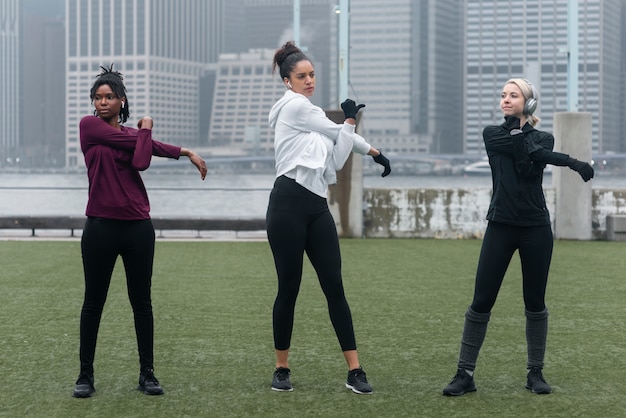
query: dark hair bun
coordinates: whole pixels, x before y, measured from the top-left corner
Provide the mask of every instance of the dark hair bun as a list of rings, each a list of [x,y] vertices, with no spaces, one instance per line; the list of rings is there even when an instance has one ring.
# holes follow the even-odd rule
[[[304,59],[308,59],[304,53],[297,47],[293,41],[287,41],[284,45],[277,49],[274,56],[272,68],[272,72],[275,73],[276,67],[278,67],[282,76],[284,76],[284,73],[289,71],[283,66],[286,60],[291,56],[295,54],[296,60]],[[293,65],[290,60],[289,66]]]
[[[297,47],[293,41],[289,41],[284,44],[281,48],[276,51],[275,60],[276,64],[280,67],[288,56],[292,54],[301,52],[301,50]]]

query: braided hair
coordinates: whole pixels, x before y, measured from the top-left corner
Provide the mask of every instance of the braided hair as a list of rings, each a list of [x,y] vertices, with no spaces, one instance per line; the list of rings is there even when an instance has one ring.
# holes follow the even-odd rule
[[[312,63],[310,59],[297,47],[293,41],[289,41],[275,51],[272,68],[272,73],[276,73],[276,67],[278,67],[280,75],[282,79],[289,78],[291,72],[298,62],[305,60]]]
[[[100,65],[102,71],[95,77],[97,78],[90,90],[90,98],[93,103],[97,89],[103,85],[108,85],[116,96],[119,98],[125,98],[124,105],[120,110],[118,122],[125,123],[128,119],[130,115],[129,104],[126,94],[126,88],[123,82],[123,75],[119,72],[113,69],[113,62],[108,69]]]

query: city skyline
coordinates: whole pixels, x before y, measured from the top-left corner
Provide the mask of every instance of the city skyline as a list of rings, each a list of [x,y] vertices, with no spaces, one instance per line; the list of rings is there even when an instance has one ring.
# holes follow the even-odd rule
[[[9,109],[0,121],[0,165],[9,157],[33,165],[80,166],[82,157],[77,142],[77,120],[93,111],[88,99],[88,88],[100,66],[112,63],[125,74],[134,117],[149,113],[162,121],[154,131],[159,137],[202,149],[220,141],[225,146],[223,127],[219,141],[212,136],[217,87],[245,113],[252,95],[235,89],[225,91],[216,72],[223,54],[245,55],[260,48],[272,50],[293,36],[293,0],[180,1],[164,0],[0,0],[3,26],[0,82],[3,108]],[[350,44],[349,95],[367,104],[359,130],[368,140],[392,154],[401,155],[483,153],[480,133],[485,125],[499,123],[498,92],[505,80],[515,76],[529,78],[539,88],[541,129],[552,130],[552,114],[566,111],[567,57],[567,1],[497,0],[476,3],[454,0],[400,0],[382,6],[378,0],[350,0]],[[626,152],[626,140],[621,134],[626,127],[626,106],[620,98],[625,94],[626,52],[626,0],[579,0],[580,45],[579,110],[593,113],[593,152]],[[301,0],[301,43],[317,67],[318,83],[312,102],[328,110],[337,109],[337,0]],[[244,143],[237,152],[259,152],[258,142],[249,138],[261,129],[267,131],[262,117],[245,116],[251,125],[234,129],[233,144]],[[43,109],[36,123],[28,116],[34,107]],[[151,12],[151,18],[142,26],[143,10]],[[272,65],[267,52],[259,65]],[[267,97],[274,99],[280,91],[271,88]],[[65,98],[62,106],[58,98],[60,88]],[[513,20],[514,10],[525,18]],[[8,27],[14,14],[16,28]],[[271,152],[265,139],[264,152]]]

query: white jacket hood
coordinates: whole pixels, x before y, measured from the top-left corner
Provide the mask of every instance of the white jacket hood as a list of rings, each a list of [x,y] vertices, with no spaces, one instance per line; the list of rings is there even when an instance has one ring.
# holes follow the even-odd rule
[[[300,94],[294,92],[288,89],[283,96],[273,105],[269,113],[269,123],[271,127],[275,129],[278,119],[279,114],[286,104],[294,100],[304,100],[309,101],[306,97]]]

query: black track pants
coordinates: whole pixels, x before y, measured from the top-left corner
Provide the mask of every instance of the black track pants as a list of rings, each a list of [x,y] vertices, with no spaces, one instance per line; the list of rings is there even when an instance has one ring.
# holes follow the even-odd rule
[[[268,238],[274,258],[278,279],[278,290],[273,309],[273,324],[274,342],[276,350],[287,350],[290,346],[294,317],[294,311],[302,277],[303,257],[305,251],[316,272],[323,292],[327,300],[330,318],[343,351],[356,349],[356,345],[351,314],[344,292],[341,271],[341,258],[338,238],[335,224],[325,199],[309,191],[291,179],[281,176],[276,181],[270,196],[266,219]]]
[[[483,241],[477,270],[474,297],[470,308],[477,313],[489,313],[494,305],[504,277],[513,255],[517,249],[520,257],[523,279],[523,297],[526,310],[530,312],[540,312],[545,310],[545,295],[553,248],[553,235],[550,225],[533,227],[521,227],[489,222]]]
[[[98,218],[88,218],[82,235],[81,244],[85,283],[84,303],[81,311],[80,326],[80,353],[81,373],[93,373],[93,368],[98,330],[113,271],[118,255],[122,257],[126,274],[128,294],[133,311],[140,363],[140,369],[153,368],[153,316],[151,300],[151,282],[155,243],[155,234],[151,220],[129,221],[121,221]]]

